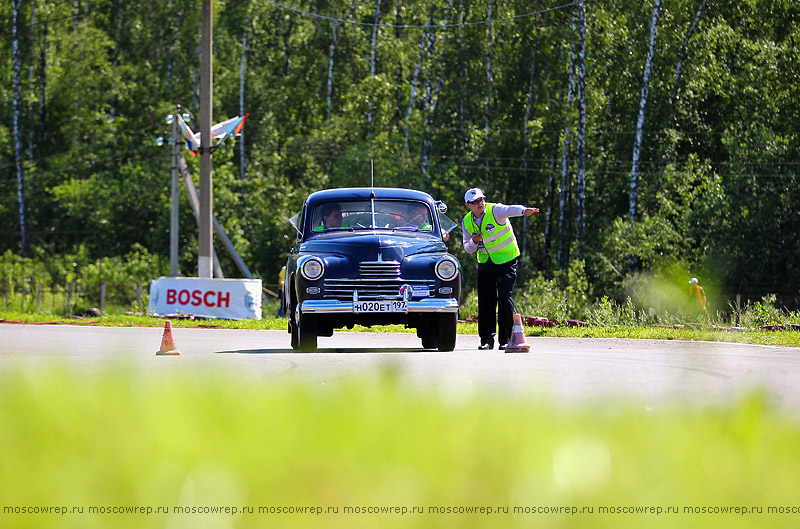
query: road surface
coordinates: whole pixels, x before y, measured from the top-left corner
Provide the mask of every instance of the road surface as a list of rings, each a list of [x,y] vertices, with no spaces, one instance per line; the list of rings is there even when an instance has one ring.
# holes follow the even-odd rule
[[[298,381],[311,384],[328,384],[350,376],[371,375],[383,367],[394,366],[409,384],[449,392],[472,392],[485,389],[517,395],[526,394],[568,402],[607,400],[629,400],[649,406],[729,404],[751,391],[763,389],[772,405],[800,413],[800,348],[724,343],[617,339],[527,338],[532,350],[528,353],[506,353],[498,350],[478,352],[479,337],[459,334],[456,351],[445,353],[423,349],[415,334],[335,332],[333,337],[320,337],[318,353],[295,353],[290,347],[289,334],[283,331],[265,331],[174,328],[173,333],[180,356],[156,356],[164,329],[0,324],[0,373],[60,365],[99,374],[120,368],[200,374],[230,371],[236,375],[266,381]]]

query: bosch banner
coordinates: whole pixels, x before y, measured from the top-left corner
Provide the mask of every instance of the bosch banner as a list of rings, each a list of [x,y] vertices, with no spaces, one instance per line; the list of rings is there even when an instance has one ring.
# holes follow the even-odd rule
[[[262,312],[261,301],[262,283],[260,279],[210,279],[171,277],[162,277],[151,282],[148,313],[158,315],[186,314],[224,319],[261,319]]]

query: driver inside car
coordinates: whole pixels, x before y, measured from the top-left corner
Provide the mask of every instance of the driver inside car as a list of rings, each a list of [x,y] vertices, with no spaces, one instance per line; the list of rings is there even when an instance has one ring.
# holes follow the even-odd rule
[[[313,227],[313,231],[320,232],[329,229],[342,227],[343,217],[341,206],[337,203],[325,203],[320,207],[321,225]]]

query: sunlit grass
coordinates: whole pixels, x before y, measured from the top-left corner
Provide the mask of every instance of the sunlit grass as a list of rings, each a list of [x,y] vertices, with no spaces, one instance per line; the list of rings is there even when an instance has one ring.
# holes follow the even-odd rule
[[[623,326],[592,326],[580,327],[558,326],[550,328],[540,327],[525,327],[526,336],[574,337],[587,338],[619,338],[729,342],[800,347],[800,331],[768,331],[756,330],[736,332],[712,329],[711,325],[699,325],[682,329],[633,325]],[[0,312],[0,320],[30,323],[35,322],[55,322],[65,324],[132,327],[136,326],[163,327],[165,318],[141,315],[107,314],[95,318],[71,319],[43,314],[16,312]],[[287,330],[287,319],[266,315],[262,320],[171,319],[173,327],[206,327],[260,330]],[[414,333],[415,329],[408,329],[401,325],[385,325],[371,327],[355,326],[351,331],[394,332]],[[476,335],[478,332],[476,323],[458,323],[458,334]]]
[[[372,378],[342,381],[322,387],[249,380],[221,373],[197,381],[196,376],[138,374],[120,371],[103,378],[62,370],[4,373],[0,386],[0,505],[11,508],[42,506],[83,507],[83,514],[49,515],[4,513],[2,527],[113,527],[117,528],[180,527],[568,527],[796,527],[797,514],[780,516],[767,512],[770,506],[797,506],[796,483],[800,468],[800,426],[770,408],[759,395],[747,396],[723,409],[650,409],[636,402],[625,404],[598,403],[566,408],[543,399],[513,398],[488,393],[419,391],[408,388],[391,370]],[[730,506],[761,507],[761,515],[686,514],[683,507],[717,508]],[[678,508],[678,514],[601,514],[600,507],[630,507]],[[135,507],[167,508],[169,514],[98,514],[89,507]],[[173,507],[237,507],[239,515],[175,514]],[[259,507],[320,507],[325,514],[259,514]],[[422,508],[423,514],[357,514],[344,508]],[[434,514],[429,507],[458,508],[490,506],[494,514]],[[592,508],[592,514],[524,513],[538,507]],[[253,508],[253,514],[241,514],[243,506]]]

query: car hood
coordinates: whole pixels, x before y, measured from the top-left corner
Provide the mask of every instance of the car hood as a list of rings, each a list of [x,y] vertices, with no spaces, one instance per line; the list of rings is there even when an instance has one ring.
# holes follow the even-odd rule
[[[429,234],[407,233],[387,233],[373,232],[355,233],[348,231],[321,234],[303,243],[300,248],[300,252],[319,253],[330,253],[349,256],[359,261],[395,261],[402,262],[404,258],[411,255],[423,253],[446,252],[447,248],[441,240]]]

